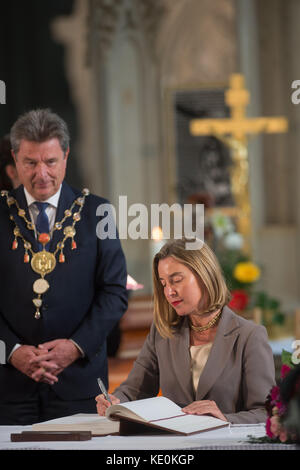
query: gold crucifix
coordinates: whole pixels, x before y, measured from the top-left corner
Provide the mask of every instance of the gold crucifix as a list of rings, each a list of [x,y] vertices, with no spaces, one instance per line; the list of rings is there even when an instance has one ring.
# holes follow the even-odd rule
[[[266,117],[246,118],[246,107],[249,103],[250,99],[250,93],[245,87],[244,75],[238,74],[233,74],[230,78],[230,87],[225,93],[225,102],[230,109],[230,118],[214,119],[192,119],[190,123],[190,130],[191,134],[196,136],[205,135],[213,135],[222,141],[230,147],[232,151],[232,157],[233,163],[231,173],[231,184],[233,196],[234,196],[238,214],[237,221],[238,229],[243,235],[245,239],[245,250],[249,252],[249,239],[251,232],[251,217],[250,204],[248,188],[248,165],[247,136],[263,133],[280,133],[287,132],[288,126],[288,120],[284,117]]]

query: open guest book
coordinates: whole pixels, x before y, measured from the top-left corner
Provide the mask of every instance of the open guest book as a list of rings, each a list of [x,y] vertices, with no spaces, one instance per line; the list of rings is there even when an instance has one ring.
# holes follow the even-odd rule
[[[113,405],[106,410],[106,415],[110,420],[120,420],[120,435],[128,435],[142,433],[152,433],[155,431],[187,435],[215,429],[227,426],[230,424],[220,419],[206,415],[190,415],[182,412],[180,407],[166,397],[159,396],[152,398],[139,400]]]
[[[182,412],[180,407],[166,397],[159,396],[152,398],[128,402],[110,406],[106,412],[106,417],[101,417],[95,414],[79,414],[63,418],[56,419],[32,425],[32,430],[44,432],[81,431],[90,431],[93,436],[100,436],[112,434],[127,435],[166,433],[173,433],[183,435],[187,435],[215,429],[229,425],[229,423],[214,417],[206,415],[199,416],[195,415],[189,415]]]

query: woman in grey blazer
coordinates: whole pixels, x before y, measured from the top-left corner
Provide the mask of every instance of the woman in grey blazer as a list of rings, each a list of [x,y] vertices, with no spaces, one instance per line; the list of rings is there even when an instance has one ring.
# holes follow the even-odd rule
[[[138,357],[127,379],[110,395],[112,403],[116,403],[153,397],[160,393],[181,406],[184,412],[192,414],[209,414],[232,423],[251,423],[264,422],[266,418],[264,403],[271,388],[275,383],[274,359],[265,328],[235,314],[227,306],[229,295],[218,261],[208,246],[204,243],[201,249],[186,250],[187,239],[168,242],[153,259],[154,309],[154,321],[149,334]],[[96,396],[98,414],[104,415],[109,403],[103,395]]]

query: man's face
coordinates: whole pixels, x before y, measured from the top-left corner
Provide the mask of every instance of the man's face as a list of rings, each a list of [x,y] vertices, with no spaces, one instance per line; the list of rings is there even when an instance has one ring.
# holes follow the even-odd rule
[[[45,201],[57,192],[65,176],[67,161],[69,150],[64,154],[57,138],[53,138],[41,143],[24,140],[21,141],[18,153],[16,155],[12,152],[16,165],[20,181],[31,195],[38,201]]]

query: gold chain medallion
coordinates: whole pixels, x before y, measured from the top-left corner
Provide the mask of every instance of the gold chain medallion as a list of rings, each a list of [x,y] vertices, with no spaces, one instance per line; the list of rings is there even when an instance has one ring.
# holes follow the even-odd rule
[[[40,278],[36,280],[33,285],[33,291],[37,294],[43,294],[48,290],[50,286],[47,280],[43,279],[44,278]],[[33,303],[38,307],[39,307],[43,304],[40,302],[36,302],[36,298],[35,300]],[[40,305],[37,305],[38,304]]]
[[[89,189],[83,189],[82,194],[84,196],[78,198],[74,201],[69,209],[65,210],[63,219],[59,222],[55,223],[53,229],[49,233],[39,233],[33,223],[27,219],[25,210],[20,208],[16,199],[9,195],[8,191],[1,191],[1,196],[6,197],[7,204],[10,208],[15,203],[18,215],[24,219],[26,223],[27,229],[35,231],[39,242],[43,245],[42,251],[34,252],[30,243],[25,239],[16,222],[12,214],[9,218],[16,224],[13,230],[14,236],[14,240],[12,246],[12,250],[18,250],[18,244],[17,238],[21,238],[23,242],[25,252],[24,257],[24,263],[29,263],[30,257],[28,252],[32,254],[31,263],[32,270],[42,276],[33,283],[33,292],[38,295],[32,301],[36,308],[35,317],[38,320],[41,316],[40,309],[42,305],[41,295],[48,291],[50,287],[49,282],[43,278],[53,271],[57,264],[56,255],[60,250],[59,259],[59,263],[65,263],[65,257],[63,251],[65,241],[71,237],[71,250],[77,249],[77,245],[74,239],[76,233],[75,226],[81,219],[81,212],[85,203],[85,197],[89,195]],[[46,251],[45,247],[50,241],[55,230],[61,230],[65,221],[69,217],[73,218],[72,225],[66,226],[63,231],[62,239],[57,244],[54,252]],[[73,209],[79,205],[78,211],[73,213]]]
[[[56,260],[55,255],[51,253],[44,250],[43,251],[35,253],[32,258],[31,261],[31,266],[34,271],[42,276],[44,276],[48,274],[54,270],[56,265]]]

